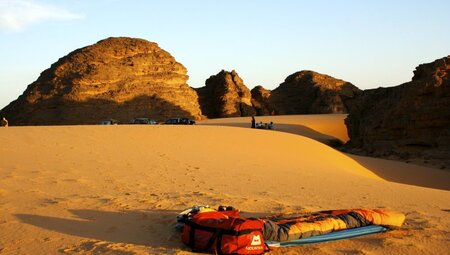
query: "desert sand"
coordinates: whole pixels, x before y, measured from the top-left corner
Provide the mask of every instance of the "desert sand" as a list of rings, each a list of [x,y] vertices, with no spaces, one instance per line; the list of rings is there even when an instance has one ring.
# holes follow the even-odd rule
[[[307,116],[273,116],[256,119],[263,122],[274,121],[277,131],[249,129],[250,118],[208,120],[193,126],[141,125],[9,127],[0,130],[0,254],[192,254],[181,242],[180,234],[174,230],[175,216],[180,211],[195,204],[231,205],[242,210],[248,217],[275,213],[364,207],[371,208],[389,208],[406,213],[406,222],[402,228],[385,233],[328,243],[275,250],[270,254],[449,254],[450,220],[450,172],[393,161],[344,154],[326,145],[328,141],[337,139],[344,142],[348,139],[343,121],[345,115],[311,115]]]

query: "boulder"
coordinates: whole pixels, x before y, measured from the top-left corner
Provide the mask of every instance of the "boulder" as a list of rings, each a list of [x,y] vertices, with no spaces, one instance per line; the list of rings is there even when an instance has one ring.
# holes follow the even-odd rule
[[[346,122],[350,139],[347,147],[353,151],[375,156],[400,158],[409,160],[416,159],[437,162],[443,167],[450,168],[450,83],[449,79],[450,61],[450,55],[431,63],[419,65],[414,72],[414,76],[411,81],[395,87],[365,90],[356,97],[348,100],[349,112]]]
[[[230,72],[223,70],[218,73],[218,74],[210,76],[205,82],[205,86],[197,89],[202,112],[205,115],[209,118],[240,117],[245,116],[250,116],[255,114],[251,101],[251,93],[234,69]]]
[[[202,116],[196,92],[186,84],[188,79],[186,68],[175,60],[168,52],[162,49],[155,43],[140,39],[120,37],[104,39],[93,45],[78,49],[61,58],[48,69],[42,72],[38,79],[27,87],[24,93],[17,99],[4,108],[1,113],[9,119],[11,125],[48,125],[71,124],[93,124],[98,123],[103,119],[113,118],[122,123],[136,117],[149,117],[160,120],[172,117],[179,117],[184,116],[198,119]]]

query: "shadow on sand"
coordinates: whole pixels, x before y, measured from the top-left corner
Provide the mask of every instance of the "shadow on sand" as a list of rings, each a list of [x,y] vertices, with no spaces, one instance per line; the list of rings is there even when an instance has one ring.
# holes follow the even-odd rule
[[[184,249],[180,235],[175,229],[175,218],[178,212],[172,211],[126,211],[122,212],[87,210],[69,210],[74,216],[72,219],[28,214],[16,214],[15,216],[21,221],[27,224],[33,225],[41,228],[79,237],[105,241],[115,243],[122,243],[174,249]]]
[[[345,155],[351,158],[381,178],[388,181],[405,184],[430,188],[446,190],[450,190],[450,172],[448,171],[411,164],[393,160],[389,160],[377,158],[359,156],[351,154],[345,153]],[[335,137],[324,134],[303,125],[289,124],[275,124],[275,130],[303,136],[313,139],[327,145],[336,148],[344,144],[342,141]],[[250,128],[248,122],[235,122],[233,123],[198,123],[201,125],[226,126],[245,128]],[[265,130],[269,132],[272,130]]]
[[[335,137],[324,134],[317,131],[308,127],[302,125],[290,124],[279,124],[275,123],[275,127],[274,131],[286,132],[287,133],[304,136],[325,144],[332,147],[338,147],[343,145],[343,141]],[[250,128],[249,123],[242,123],[236,122],[234,123],[198,123],[201,125],[222,126],[226,126],[244,128]],[[271,129],[266,131],[272,131]]]
[[[430,188],[446,190],[450,190],[450,172],[448,171],[411,164],[398,161],[367,157],[350,154],[345,154],[354,160],[364,167],[371,171],[380,177],[388,181]]]
[[[130,245],[136,245],[145,246],[152,250],[162,250],[164,254],[170,253],[174,250],[179,250],[190,251],[190,249],[181,242],[181,233],[175,230],[176,216],[180,211],[162,210],[134,210],[119,212],[121,211],[104,211],[84,209],[73,209],[68,211],[74,215],[70,218],[64,218],[48,216],[28,214],[14,214],[21,222],[41,228],[90,240],[85,240],[75,245],[75,250],[78,252],[84,251],[88,252],[92,251],[99,252],[94,254],[100,254],[103,252],[114,252],[108,247],[104,247],[113,242],[115,247]],[[269,215],[266,213],[241,212],[244,217],[263,217]]]

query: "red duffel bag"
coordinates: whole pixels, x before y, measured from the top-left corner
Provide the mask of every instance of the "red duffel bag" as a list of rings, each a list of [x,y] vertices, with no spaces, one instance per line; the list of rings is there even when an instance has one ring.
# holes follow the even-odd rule
[[[191,247],[193,251],[202,252],[211,252],[217,254],[262,254],[268,250],[264,242],[262,233],[263,227],[263,222],[256,219],[252,219],[240,218],[238,210],[230,211],[211,211],[198,213],[189,218],[184,221],[185,225],[183,229],[182,240],[185,244]]]

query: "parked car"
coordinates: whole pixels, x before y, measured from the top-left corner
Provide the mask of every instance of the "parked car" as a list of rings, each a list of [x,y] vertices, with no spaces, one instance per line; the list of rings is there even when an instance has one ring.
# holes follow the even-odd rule
[[[158,124],[158,122],[152,119],[146,118],[135,118],[129,123],[132,124],[147,124],[154,125]]]
[[[184,117],[182,118],[173,118],[166,120],[165,124],[180,125],[192,125],[197,123],[193,120],[188,118],[184,118]]]
[[[117,120],[113,119],[109,119],[107,120],[103,120],[99,123],[102,125],[117,125],[119,122]]]

